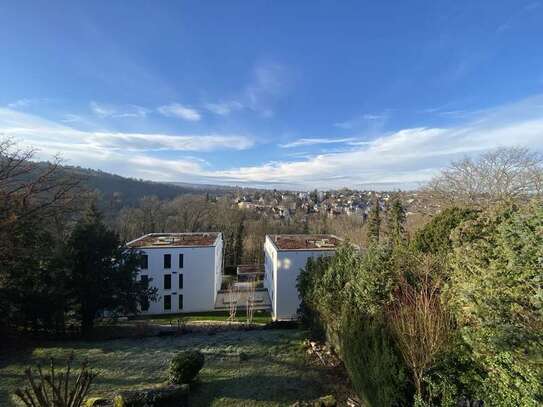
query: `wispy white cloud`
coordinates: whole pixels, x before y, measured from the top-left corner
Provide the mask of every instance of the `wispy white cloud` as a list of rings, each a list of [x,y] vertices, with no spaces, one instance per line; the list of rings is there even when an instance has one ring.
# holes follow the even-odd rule
[[[346,138],[301,138],[291,142],[283,144],[279,144],[279,147],[284,148],[292,148],[296,147],[313,145],[326,144],[334,144],[355,142],[359,139],[352,137]]]
[[[239,150],[250,148],[254,143],[252,139],[244,135],[218,134],[181,134],[177,135],[154,133],[136,133],[97,131],[83,131],[66,125],[43,119],[37,116],[0,108],[0,134],[13,136],[37,147],[44,152],[54,154],[58,152],[62,153],[66,151],[77,152],[82,155],[96,153],[106,156],[110,153],[115,151],[128,154],[135,152],[146,153],[159,151],[196,152],[204,152],[224,149]]]
[[[131,105],[115,106],[117,105],[98,103],[94,101],[90,103],[90,108],[93,113],[97,116],[101,118],[145,118],[149,112],[149,109],[136,105]]]
[[[288,69],[284,65],[274,62],[261,62],[256,64],[252,70],[250,78],[247,84],[235,95],[228,100],[224,101],[206,103],[202,106],[207,110],[215,114],[222,116],[227,116],[233,112],[245,110],[254,112],[262,117],[267,118],[274,116],[275,112],[274,110],[276,102],[290,89],[291,79]]]
[[[365,128],[373,128],[382,127],[388,119],[390,114],[390,110],[386,110],[380,113],[367,113],[360,115],[358,115],[348,120],[341,122],[334,123],[334,126],[338,128],[349,130]]]
[[[73,163],[102,169],[125,175],[152,179],[158,181],[176,181],[247,185],[271,187],[276,186],[299,189],[373,186],[385,188],[416,185],[429,179],[452,160],[468,154],[475,154],[501,146],[525,146],[543,153],[543,95],[509,105],[487,110],[457,126],[440,128],[432,127],[407,128],[369,140],[348,140],[343,143],[352,148],[315,155],[282,155],[282,159],[249,166],[233,165],[220,168],[180,154],[178,159],[170,153],[166,159],[156,156],[156,151],[167,150],[180,152],[205,151],[230,148],[240,150],[252,146],[252,140],[241,136],[213,135],[173,135],[103,132],[83,132],[9,109],[0,109],[0,134],[11,134],[49,154],[60,152]]]
[[[7,107],[11,109],[19,109],[27,107],[38,104],[45,103],[46,103],[52,100],[51,99],[45,98],[22,98],[7,104]]]
[[[273,101],[286,90],[286,70],[282,65],[275,63],[268,63],[266,64],[258,64],[255,68],[253,74],[253,79],[250,84],[246,87],[244,94],[247,101],[246,105],[251,109],[259,113],[264,117],[270,117],[274,115],[274,111],[272,107]]]
[[[172,103],[172,104],[161,106],[157,109],[159,113],[167,117],[172,117],[194,122],[201,120],[201,114],[196,110],[192,108],[182,105],[178,103]]]
[[[213,103],[208,103],[203,106],[211,112],[221,116],[227,116],[235,111],[241,110],[245,107],[241,102],[237,101],[229,101],[225,102]]]

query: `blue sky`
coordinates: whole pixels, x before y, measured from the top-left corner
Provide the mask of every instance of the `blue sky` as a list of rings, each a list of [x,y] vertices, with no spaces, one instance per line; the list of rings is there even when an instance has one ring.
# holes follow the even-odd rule
[[[11,136],[21,144],[38,148],[38,158],[46,159],[58,153],[70,164],[100,169],[128,176],[163,181],[200,182],[300,189],[350,187],[409,188],[423,183],[452,160],[500,146],[523,145],[543,152],[543,2],[539,1],[257,1],[59,1],[39,2],[3,0],[0,5],[0,134]]]

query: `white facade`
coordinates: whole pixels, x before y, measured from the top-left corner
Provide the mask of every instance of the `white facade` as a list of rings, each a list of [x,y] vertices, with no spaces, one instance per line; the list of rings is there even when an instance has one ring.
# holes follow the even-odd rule
[[[217,293],[221,287],[223,254],[223,239],[221,233],[173,233],[171,234],[154,234],[146,235],[129,243],[128,246],[141,251],[143,255],[147,256],[147,267],[143,264],[139,274],[139,279],[148,278],[149,286],[158,288],[158,300],[150,303],[148,310],[143,310],[141,314],[162,314],[207,311],[214,310]],[[168,265],[168,254],[170,260]]]
[[[306,267],[307,261],[310,257],[315,258],[323,256],[329,256],[335,254],[335,245],[331,245],[327,247],[316,247],[310,248],[306,247],[290,248],[282,248],[277,244],[277,240],[281,235],[267,235],[265,241],[264,247],[265,255],[265,272],[264,285],[268,290],[271,302],[272,316],[273,320],[294,320],[298,318],[297,312],[300,305],[300,300],[297,288],[297,278],[301,270]],[[312,239],[311,235],[306,236],[300,235],[294,236],[282,235],[293,239]],[[329,237],[339,242],[339,238],[331,236]],[[321,234],[318,239],[326,239]]]

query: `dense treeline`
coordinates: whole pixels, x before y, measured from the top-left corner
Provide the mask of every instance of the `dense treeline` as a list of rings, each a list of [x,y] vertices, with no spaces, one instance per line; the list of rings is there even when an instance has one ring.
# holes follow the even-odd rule
[[[125,249],[126,242],[150,232],[181,232],[222,231],[225,239],[225,263],[227,272],[235,272],[235,266],[242,263],[262,263],[264,235],[272,233],[350,233],[359,235],[360,224],[353,220],[334,221],[317,215],[309,218],[300,213],[284,220],[237,208],[231,196],[221,191],[212,192],[131,180],[99,172],[64,167],[59,159],[50,163],[33,162],[34,150],[19,149],[14,139],[0,139],[0,327],[15,331],[53,332],[62,333],[71,326],[88,333],[97,317],[106,313],[110,315],[132,313],[155,297],[153,291],[134,282],[137,254]]]
[[[309,262],[297,281],[302,303],[299,313],[315,335],[324,336],[335,346],[343,360],[356,391],[368,406],[418,405],[425,406],[487,405],[492,406],[538,406],[543,402],[543,369],[541,363],[543,355],[543,202],[532,187],[520,189],[521,179],[510,184],[514,194],[509,194],[507,188],[485,189],[482,197],[462,193],[461,206],[445,209],[410,239],[402,231],[403,216],[390,217],[388,233],[380,233],[380,220],[378,210],[372,212],[372,228],[367,229],[371,245],[361,250],[347,244],[333,257]],[[506,172],[493,159],[489,168],[477,161],[477,169],[492,180],[509,179]],[[511,163],[519,156],[519,149],[514,149],[507,165],[516,173],[523,173]],[[530,159],[530,176],[537,180],[543,172],[535,173]],[[470,180],[474,183],[494,185],[494,181]],[[447,176],[458,181],[460,174],[447,172]],[[397,215],[403,213],[396,204]],[[500,151],[502,160],[506,152]]]
[[[20,150],[12,140],[3,138],[0,142],[0,330],[18,331],[23,330],[64,332],[67,325],[76,324],[84,334],[90,333],[95,319],[105,311],[113,315],[133,312],[155,296],[156,292],[135,280],[139,258],[138,252],[125,250],[117,233],[106,226],[100,213],[96,208],[94,196],[88,194],[82,186],[81,179],[65,174],[58,160],[46,165],[33,162],[33,150]]]
[[[342,247],[335,257],[310,261],[299,278],[299,288],[303,302],[301,311],[305,321],[318,333],[325,333],[341,354],[357,391],[370,406],[409,405],[414,398],[418,405],[435,405],[454,406],[460,400],[482,400],[489,406],[537,406],[543,401],[541,357],[543,341],[543,315],[541,278],[543,274],[543,205],[538,201],[522,205],[509,204],[478,212],[455,208],[445,211],[419,232],[412,242],[374,244],[361,252],[350,246]]]

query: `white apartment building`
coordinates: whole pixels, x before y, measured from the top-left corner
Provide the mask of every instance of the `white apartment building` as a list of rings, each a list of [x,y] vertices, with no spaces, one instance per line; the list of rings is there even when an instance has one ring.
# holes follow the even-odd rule
[[[297,312],[300,305],[300,300],[297,288],[297,278],[300,272],[306,265],[308,258],[313,258],[333,255],[342,240],[334,235],[267,235],[264,243],[265,259],[265,270],[264,285],[268,290],[271,302],[272,316],[274,320],[293,320],[298,318]]]
[[[221,233],[151,233],[129,242],[126,246],[142,251],[143,259],[139,275],[139,279],[149,281],[149,285],[158,289],[158,298],[156,302],[151,302],[148,309],[142,310],[142,314],[160,314],[208,311],[214,310],[217,293],[221,286],[223,262],[223,238]]]

